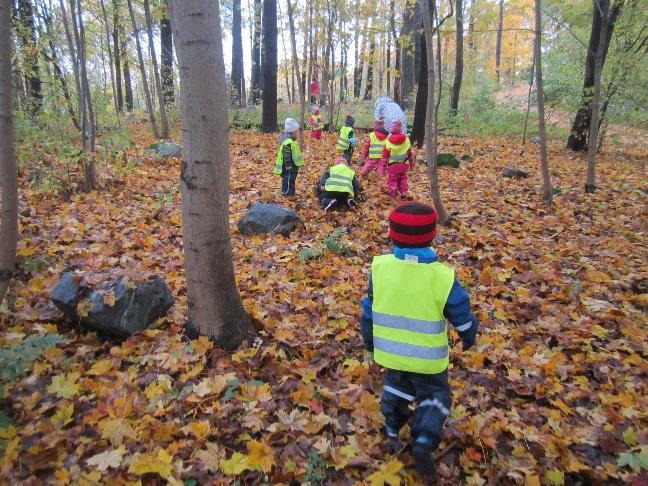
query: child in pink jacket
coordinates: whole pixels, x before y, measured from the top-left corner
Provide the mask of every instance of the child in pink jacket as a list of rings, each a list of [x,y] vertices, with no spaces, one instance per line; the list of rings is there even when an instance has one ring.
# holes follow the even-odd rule
[[[390,128],[390,134],[387,138],[382,154],[382,163],[386,164],[387,168],[387,187],[389,195],[393,198],[405,197],[408,190],[408,170],[412,170],[415,164],[415,161],[408,136],[402,132],[402,122],[395,120]]]

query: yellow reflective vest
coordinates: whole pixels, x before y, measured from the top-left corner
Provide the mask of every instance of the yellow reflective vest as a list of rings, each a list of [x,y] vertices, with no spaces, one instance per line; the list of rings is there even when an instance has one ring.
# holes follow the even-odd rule
[[[340,135],[337,143],[336,150],[339,151],[345,151],[349,148],[350,144],[349,138],[350,134],[353,130],[353,127],[343,126],[340,130]]]
[[[323,129],[323,125],[322,118],[320,115],[316,115],[312,114],[311,113],[309,121],[311,125],[311,128],[315,130],[321,130]]]
[[[449,352],[447,326],[443,312],[455,279],[454,270],[438,262],[424,264],[406,260],[401,260],[392,255],[374,257],[372,264],[373,300],[372,308],[373,327],[374,358],[377,363],[390,369],[427,374],[440,373],[447,369],[449,361],[448,356]]]
[[[275,167],[273,173],[278,175],[282,174],[283,170],[283,147],[290,144],[291,148],[292,156],[294,165],[299,167],[304,165],[303,157],[301,153],[301,150],[297,141],[290,138],[288,138],[280,145],[276,159]]]
[[[398,145],[391,143],[388,138],[385,144],[385,148],[389,150],[390,153],[388,161],[388,164],[392,164],[401,162],[405,162],[407,159],[407,151],[411,148],[411,144],[409,138],[407,138],[402,144]]]
[[[386,138],[380,141],[374,132],[371,132],[369,136],[370,142],[368,156],[368,158],[373,159],[381,159],[383,150],[388,139]]]
[[[324,187],[325,191],[334,192],[344,192],[349,193],[350,197],[354,197],[353,183],[353,179],[355,175],[355,171],[344,164],[338,164],[330,168],[329,175]]]

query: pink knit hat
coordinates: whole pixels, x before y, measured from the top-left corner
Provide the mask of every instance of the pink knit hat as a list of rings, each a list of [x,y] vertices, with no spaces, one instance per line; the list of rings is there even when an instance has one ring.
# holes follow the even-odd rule
[[[347,163],[347,161],[344,157],[340,156],[334,160],[334,165],[345,164]]]
[[[402,123],[400,120],[396,120],[392,122],[390,133],[395,134],[401,134],[402,132]]]

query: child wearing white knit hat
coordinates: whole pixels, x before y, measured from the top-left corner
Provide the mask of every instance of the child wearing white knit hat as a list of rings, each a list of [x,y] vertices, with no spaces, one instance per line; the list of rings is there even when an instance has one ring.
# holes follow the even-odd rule
[[[286,118],[284,125],[284,133],[281,139],[281,144],[278,151],[275,164],[274,173],[281,176],[282,180],[281,189],[282,195],[289,197],[294,196],[296,179],[300,167],[304,165],[301,149],[297,141],[299,128],[299,124],[294,118]]]

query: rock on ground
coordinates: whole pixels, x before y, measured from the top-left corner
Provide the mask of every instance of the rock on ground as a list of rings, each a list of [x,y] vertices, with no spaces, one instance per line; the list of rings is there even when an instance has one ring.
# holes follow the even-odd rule
[[[450,153],[438,153],[437,156],[437,166],[446,166],[455,168],[459,168],[461,164],[461,160],[458,159],[454,154]]]
[[[147,149],[154,150],[157,157],[181,157],[182,150],[180,146],[172,142],[162,141],[148,146]]]
[[[505,167],[503,170],[502,174],[504,177],[519,178],[527,178],[529,174],[526,172],[516,168],[509,167]]]
[[[286,235],[293,231],[297,223],[301,223],[299,216],[292,210],[287,210],[276,204],[255,203],[249,208],[247,213],[240,219],[237,225],[238,229],[241,234],[248,235],[263,233],[269,233]]]

